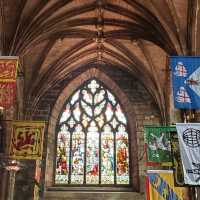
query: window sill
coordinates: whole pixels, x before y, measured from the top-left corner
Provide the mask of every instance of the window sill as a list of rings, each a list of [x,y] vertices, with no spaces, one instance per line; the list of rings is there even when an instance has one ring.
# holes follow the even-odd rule
[[[130,187],[119,187],[121,186],[113,187],[108,187],[100,186],[94,187],[96,186],[91,186],[85,187],[81,186],[77,187],[79,186],[52,186],[53,187],[49,187],[48,186],[47,191],[70,191],[68,192],[72,191],[87,192],[103,192],[101,191],[110,192],[133,192],[133,189]]]
[[[69,200],[67,199],[74,200],[80,200],[84,199],[91,200],[107,200],[116,199],[125,200],[132,199],[143,200],[145,199],[145,195],[140,193],[128,191],[105,191],[98,191],[96,190],[94,191],[91,189],[87,191],[79,191],[71,191],[64,189],[66,190],[61,190],[62,187],[58,189],[61,189],[56,191],[54,187],[50,187],[47,191],[44,192],[44,200]]]

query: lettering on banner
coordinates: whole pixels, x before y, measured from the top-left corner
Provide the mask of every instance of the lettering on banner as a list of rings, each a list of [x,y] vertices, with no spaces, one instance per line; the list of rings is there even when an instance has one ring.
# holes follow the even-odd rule
[[[16,68],[17,64],[16,60],[0,60],[0,78],[1,80],[6,79],[4,80],[8,79],[11,80],[9,79],[15,80],[16,78]]]

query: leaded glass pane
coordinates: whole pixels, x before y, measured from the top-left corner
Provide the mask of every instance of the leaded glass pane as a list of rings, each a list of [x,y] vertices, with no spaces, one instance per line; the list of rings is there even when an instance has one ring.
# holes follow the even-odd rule
[[[111,101],[112,105],[115,105],[116,103],[115,97],[107,90],[107,93],[109,101]]]
[[[55,179],[55,183],[59,184],[68,183],[69,167],[69,159],[70,141],[70,134],[66,125],[62,125],[61,129],[58,134],[57,147],[56,167]]]
[[[83,114],[82,119],[82,123],[84,128],[86,128],[87,127],[89,122],[90,122],[90,119],[87,115]]]
[[[99,89],[99,84],[95,81],[97,80],[91,80],[89,84],[88,85],[89,90],[90,89],[92,93],[95,93],[97,89],[98,87]]]
[[[56,161],[55,184],[89,184],[97,185],[99,184],[106,185],[125,184],[129,185],[129,151],[127,127],[127,120],[120,104],[112,93],[103,86],[100,82],[95,79],[92,79],[85,83],[68,99],[58,122],[57,149]]]
[[[119,121],[125,124],[127,123],[126,118],[123,112],[122,111],[121,106],[118,104],[117,103],[115,114],[116,112],[116,115]]]
[[[95,120],[100,128],[103,127],[104,123],[104,117],[105,116],[101,115],[100,116],[95,119]]]
[[[70,106],[71,105],[67,104],[65,109],[62,114],[60,119],[60,123],[67,121],[71,114]]]
[[[111,104],[109,103],[107,103],[106,112],[105,110],[106,120],[109,121],[112,119],[113,115],[113,108]]]
[[[72,117],[68,120],[67,124],[68,124],[70,128],[73,128],[76,122],[75,121],[73,117]]]
[[[80,110],[79,103],[76,103],[75,107],[73,111],[74,118],[79,122],[80,120],[81,111]]]
[[[93,114],[91,106],[86,103],[83,101],[81,101],[81,105],[83,109],[84,112],[90,117],[92,117]]]
[[[103,102],[95,106],[94,113],[95,116],[99,115],[102,111],[105,105],[106,101],[103,101]]]
[[[91,184],[98,184],[99,182],[99,137],[98,128],[97,128],[95,123],[93,122],[91,122],[91,126],[88,128],[87,139],[86,159],[86,183]]]
[[[116,162],[117,168],[117,184],[129,184],[129,159],[128,142],[128,134],[125,129],[125,127],[121,125],[121,127],[120,125],[116,134],[116,150],[117,160],[116,158],[117,164]]]
[[[71,149],[72,157],[71,159],[72,163],[71,181],[71,183],[76,184],[82,184],[84,179],[84,154],[85,150],[84,146],[85,142],[85,136],[82,130],[82,129],[81,125],[77,125],[74,132],[73,131],[72,140],[72,151]]]
[[[78,90],[73,96],[70,103],[72,104],[70,105],[74,105],[74,104],[79,98],[80,90]]]
[[[99,103],[103,100],[105,99],[105,91],[104,90],[100,90],[97,94],[95,94],[94,98],[94,102],[95,104]]]
[[[92,103],[92,94],[86,90],[83,90],[82,92],[83,96],[83,100],[87,103],[91,105]]]
[[[101,135],[101,176],[101,183],[104,184],[113,184],[114,182],[114,137],[112,131],[111,133],[111,129],[107,124],[104,129],[104,131]]]

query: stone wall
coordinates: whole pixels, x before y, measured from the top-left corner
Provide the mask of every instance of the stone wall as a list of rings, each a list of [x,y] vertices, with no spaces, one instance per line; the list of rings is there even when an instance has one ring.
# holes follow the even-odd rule
[[[144,125],[158,124],[161,122],[159,111],[153,99],[142,85],[138,82],[137,78],[134,78],[123,71],[119,69],[112,70],[108,67],[101,67],[101,70],[91,69],[90,70],[93,74],[95,70],[98,78],[103,80],[103,73],[115,82],[113,85],[109,82],[107,85],[123,104],[122,105],[128,113],[128,117],[129,123],[132,128],[135,141],[137,148],[134,147],[134,153],[137,155],[139,162],[135,160],[133,162],[139,165],[135,174],[139,174],[138,186],[140,185],[139,193],[133,192],[91,192],[80,192],[58,191],[53,190],[49,191],[49,187],[53,187],[53,166],[55,158],[55,129],[58,115],[63,104],[66,98],[66,94],[61,92],[65,89],[69,95],[78,87],[81,81],[80,78],[81,76],[83,81],[88,78],[88,74],[80,72],[73,77],[73,86],[70,85],[71,80],[67,80],[64,87],[55,86],[40,102],[37,112],[31,118],[35,120],[46,120],[48,128],[45,133],[44,142],[44,148],[42,164],[42,172],[40,186],[41,184],[41,196],[44,196],[44,199],[54,200],[61,199],[81,199],[85,195],[89,199],[96,199],[96,193],[99,199],[133,199],[137,198],[139,200],[145,199],[144,194],[144,177],[145,173],[144,156]],[[24,173],[19,175],[18,176],[16,184],[28,183],[33,190],[32,183],[25,182],[27,178],[26,174],[27,172],[25,168]],[[28,200],[20,194],[24,190],[18,186],[16,192],[16,197],[20,195],[21,196],[20,200]],[[29,196],[34,195],[29,187]],[[61,105],[58,109],[56,103]],[[79,75],[79,80],[75,81],[75,80]],[[121,91],[118,95],[115,91]],[[80,73],[82,73],[80,77]]]
[[[145,172],[144,157],[144,125],[158,124],[161,122],[159,112],[156,106],[152,97],[148,93],[142,85],[135,79],[129,76],[122,71],[118,70],[112,71],[108,69],[104,71],[109,77],[111,77],[116,84],[122,92],[122,94],[116,94],[116,86],[112,86],[112,82],[107,85],[111,88],[112,92],[114,92],[121,102],[124,109],[131,113],[128,117],[129,124],[134,126],[135,135],[137,139],[136,143],[138,151],[132,152],[132,154],[136,153],[139,160],[139,169],[138,173],[140,178],[139,186],[140,184],[140,193],[144,193],[144,176]],[[73,84],[69,84],[65,89],[58,99],[52,111],[50,120],[49,121],[47,152],[46,155],[46,168],[45,185],[44,189],[45,193],[45,199],[55,199],[56,193],[60,198],[57,199],[77,199],[81,198],[81,193],[76,192],[76,196],[73,197],[73,192],[68,196],[69,193],[65,191],[60,192],[58,191],[48,191],[49,187],[53,186],[53,168],[55,152],[55,129],[57,121],[58,115],[60,112],[63,104],[67,98],[66,96],[70,96],[73,92],[80,84],[79,82],[87,80],[89,75],[87,73],[83,74],[77,78],[80,80],[73,80]],[[130,199],[139,195],[141,200],[145,197],[138,193],[131,192],[132,198],[129,193],[124,194],[124,199]],[[101,80],[103,76],[99,72],[95,72],[99,77]],[[107,192],[103,192],[102,195],[104,194],[105,199],[110,199],[106,196]],[[116,195],[116,199],[121,198],[120,194]],[[92,199],[93,194],[90,194]],[[122,101],[126,98],[125,102]],[[113,195],[112,193],[109,195]]]

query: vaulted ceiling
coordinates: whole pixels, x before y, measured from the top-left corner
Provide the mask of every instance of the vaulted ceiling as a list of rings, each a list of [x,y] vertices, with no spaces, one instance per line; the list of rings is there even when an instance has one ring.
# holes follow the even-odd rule
[[[40,98],[56,85],[63,84],[65,80],[78,70],[82,70],[88,66],[92,66],[97,67],[102,65],[106,65],[113,69],[120,68],[132,75],[138,78],[155,99],[163,116],[166,105],[165,99],[166,87],[166,80],[168,72],[167,56],[172,55],[198,55],[200,52],[200,38],[197,37],[200,32],[200,19],[199,8],[200,4],[199,0],[0,0],[0,53],[4,56],[20,56],[21,69],[24,74],[25,82],[25,97],[32,96],[33,104],[36,106]]]

